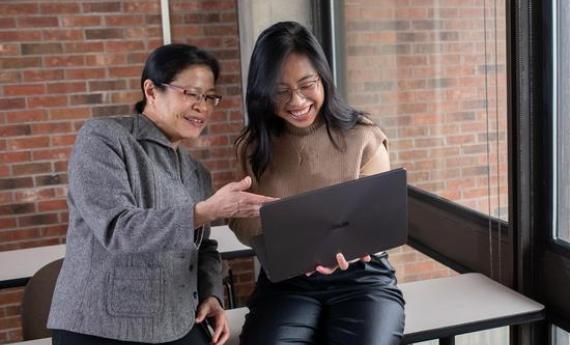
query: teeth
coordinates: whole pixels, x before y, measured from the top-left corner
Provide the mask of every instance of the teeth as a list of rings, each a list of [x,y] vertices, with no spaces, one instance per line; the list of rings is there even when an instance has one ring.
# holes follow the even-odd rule
[[[204,124],[204,120],[198,118],[192,117],[189,118],[187,117],[184,118],[189,121],[200,125],[203,124]]]
[[[293,117],[300,118],[308,114],[310,107],[300,111],[291,111],[289,112]]]

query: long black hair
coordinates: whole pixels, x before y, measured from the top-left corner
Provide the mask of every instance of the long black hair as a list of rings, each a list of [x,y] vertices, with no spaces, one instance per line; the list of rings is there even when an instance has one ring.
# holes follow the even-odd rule
[[[214,81],[217,81],[220,70],[219,64],[215,57],[207,52],[194,46],[183,44],[168,44],[155,49],[149,56],[145,63],[141,78],[141,87],[143,94],[143,99],[135,104],[134,108],[137,113],[141,114],[146,106],[146,96],[144,90],[144,82],[148,79],[154,83],[155,87],[162,90],[166,87],[161,84],[168,84],[173,81],[180,72],[193,65],[202,65],[208,67],[214,75]]]
[[[335,147],[340,150],[344,149],[331,133],[331,129],[347,130],[354,127],[365,113],[352,108],[338,96],[334,84],[331,70],[322,48],[314,35],[303,26],[295,22],[288,21],[276,23],[262,32],[256,42],[250,62],[246,98],[248,124],[236,141],[236,147],[242,147],[245,158],[249,162],[255,177],[259,180],[270,162],[272,156],[271,135],[279,136],[285,128],[285,121],[275,114],[276,106],[274,96],[282,62],[291,53],[301,54],[308,58],[318,74],[324,89],[324,101],[319,116],[323,119],[327,129],[328,135]]]

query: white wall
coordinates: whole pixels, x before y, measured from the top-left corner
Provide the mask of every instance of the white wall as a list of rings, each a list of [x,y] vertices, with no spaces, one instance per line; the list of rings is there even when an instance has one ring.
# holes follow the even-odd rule
[[[269,26],[277,22],[291,20],[296,21],[312,30],[312,2],[308,0],[238,0],[238,11],[240,46],[240,51],[243,93],[245,107],[245,95],[248,67],[251,55],[255,41],[260,33]]]

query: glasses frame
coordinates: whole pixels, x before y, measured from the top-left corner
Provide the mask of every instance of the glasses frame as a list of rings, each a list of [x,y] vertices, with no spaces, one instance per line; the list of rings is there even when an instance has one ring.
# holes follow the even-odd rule
[[[294,93],[298,93],[305,99],[311,96],[313,91],[315,91],[319,84],[320,76],[317,74],[314,79],[306,80],[301,84],[304,84],[296,88],[279,89],[275,91],[274,98],[277,103],[281,104],[290,102],[292,100]],[[310,86],[306,84],[312,84]]]
[[[215,107],[219,105],[222,99],[222,95],[215,95],[196,92],[184,88],[180,86],[175,85],[166,83],[163,83],[160,85],[174,89],[181,92],[182,94],[191,99],[197,103],[204,101],[206,101],[205,103],[210,106]],[[212,100],[213,103],[209,103],[208,100]]]

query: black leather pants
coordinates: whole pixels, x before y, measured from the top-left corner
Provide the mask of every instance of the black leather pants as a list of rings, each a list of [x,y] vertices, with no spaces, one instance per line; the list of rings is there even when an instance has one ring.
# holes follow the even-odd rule
[[[328,277],[317,273],[309,277],[301,276],[277,283],[270,282],[262,271],[258,280],[255,291],[249,304],[250,312],[247,316],[240,338],[240,345],[275,345],[288,344],[337,345],[396,345],[400,343],[404,327],[404,302],[401,292],[397,287],[393,269],[387,259],[387,254],[379,257],[375,255],[370,263],[353,263],[347,271],[338,271]]]

